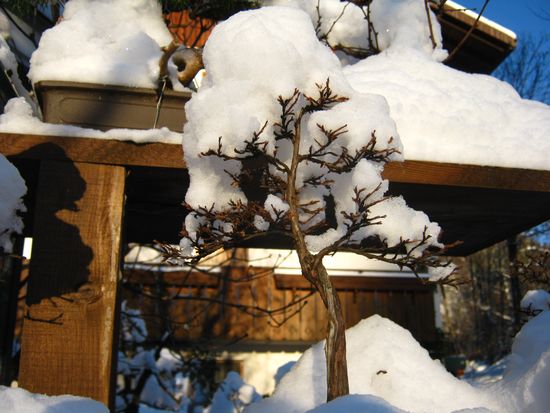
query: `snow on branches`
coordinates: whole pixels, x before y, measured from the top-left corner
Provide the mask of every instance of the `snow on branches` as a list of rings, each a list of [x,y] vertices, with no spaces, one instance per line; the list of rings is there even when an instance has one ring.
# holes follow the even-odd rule
[[[224,247],[234,246],[253,238],[275,233],[295,240],[295,232],[301,232],[306,250],[317,253],[318,258],[341,251],[356,252],[368,257],[396,263],[416,270],[421,265],[439,265],[423,255],[429,247],[442,248],[437,240],[440,230],[438,225],[430,222],[427,216],[408,207],[402,198],[385,196],[389,183],[380,177],[385,163],[402,160],[402,145],[385,99],[381,96],[356,92],[347,84],[338,61],[332,52],[317,40],[313,26],[307,15],[299,10],[273,7],[239,14],[217,27],[207,45],[204,55],[208,76],[205,84],[186,107],[188,119],[184,132],[184,152],[191,179],[185,203],[190,212],[186,219],[181,248],[181,256],[197,259]],[[295,229],[293,223],[294,208],[296,216]]]
[[[445,279],[453,270],[432,257],[430,250],[444,247],[438,242],[439,226],[430,222],[426,215],[408,207],[402,198],[387,196],[388,183],[381,175],[386,162],[403,160],[401,142],[387,104],[382,96],[356,92],[347,82],[338,59],[328,47],[320,43],[308,15],[296,9],[272,7],[238,14],[215,28],[203,53],[207,77],[202,87],[186,106],[187,122],[184,128],[183,147],[190,178],[186,201],[188,210],[179,251],[170,251],[187,262],[195,262],[221,248],[232,247],[254,238],[276,233],[291,240],[298,255],[303,275],[319,293],[328,313],[328,328],[326,344],[327,382],[327,401],[348,394],[345,335],[345,323],[338,295],[333,287],[323,263],[323,257],[340,252],[352,252],[409,268],[416,273],[422,268],[435,267],[434,277]]]

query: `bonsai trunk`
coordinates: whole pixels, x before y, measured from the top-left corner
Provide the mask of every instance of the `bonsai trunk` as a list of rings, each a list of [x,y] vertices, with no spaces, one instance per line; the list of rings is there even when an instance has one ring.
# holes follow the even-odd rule
[[[349,391],[348,376],[346,354],[345,321],[342,312],[341,304],[336,290],[333,286],[324,265],[320,263],[317,268],[319,282],[318,289],[323,299],[328,315],[328,325],[325,349],[327,380],[327,402],[341,396],[348,395]]]
[[[347,370],[345,332],[345,324],[339,299],[321,259],[317,260],[308,250],[305,240],[305,236],[301,228],[298,210],[300,203],[296,188],[296,180],[298,164],[300,159],[299,153],[301,128],[301,114],[296,120],[295,138],[293,142],[293,153],[292,162],[287,180],[286,197],[289,207],[289,216],[291,229],[296,249],[299,259],[303,275],[320,294],[328,314],[328,328],[325,347],[327,385],[327,401],[349,394],[349,388]]]

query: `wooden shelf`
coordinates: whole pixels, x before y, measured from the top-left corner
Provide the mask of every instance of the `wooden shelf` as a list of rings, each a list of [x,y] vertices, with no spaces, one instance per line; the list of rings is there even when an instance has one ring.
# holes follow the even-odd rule
[[[411,207],[425,212],[443,228],[443,243],[462,241],[462,244],[449,251],[450,255],[467,255],[550,219],[550,171],[415,161],[387,164],[383,176],[390,181],[390,194],[402,195]],[[32,182],[36,179],[38,161],[49,160],[123,166],[127,169],[125,223],[127,241],[143,242],[162,241],[177,244],[182,223],[186,213],[181,205],[188,185],[188,175],[183,161],[182,146],[158,143],[142,144],[123,141],[0,133],[0,152],[8,156],[19,166],[27,182],[31,182],[27,205],[31,211],[33,204]],[[290,247],[287,240],[271,239],[256,246]],[[32,213],[26,215],[26,232],[32,233]]]

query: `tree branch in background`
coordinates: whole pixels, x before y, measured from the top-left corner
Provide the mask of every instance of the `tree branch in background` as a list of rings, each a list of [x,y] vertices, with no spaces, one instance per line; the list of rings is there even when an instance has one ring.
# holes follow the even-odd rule
[[[536,37],[528,33],[523,33],[519,35],[518,45],[509,57],[497,68],[492,75],[511,84],[523,99],[537,100],[546,103],[550,103],[550,35],[546,34]]]
[[[478,23],[482,16],[490,0],[485,0],[484,4],[481,9],[473,25],[469,29],[468,31],[455,48],[451,51],[449,55],[444,61],[444,63],[448,63],[453,59],[463,46],[476,28]]]

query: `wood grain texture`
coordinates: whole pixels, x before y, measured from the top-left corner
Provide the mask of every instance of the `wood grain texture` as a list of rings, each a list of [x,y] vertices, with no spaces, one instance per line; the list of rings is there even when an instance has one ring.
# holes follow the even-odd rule
[[[369,277],[351,276],[330,276],[331,280],[335,288],[339,290],[358,291],[368,290],[391,291],[430,291],[433,287],[422,283],[420,279],[412,278]],[[293,275],[275,274],[275,282],[278,289],[312,290],[312,286],[305,278],[300,275]]]
[[[117,304],[117,288],[119,275],[120,243],[124,196],[125,171],[122,167],[50,161],[41,164],[35,212],[35,229],[27,301],[27,313],[24,321],[19,382],[22,387],[33,392],[49,394],[72,394],[90,397],[112,407],[114,401],[113,370],[116,358],[112,357],[118,342],[114,339]]]
[[[258,345],[269,351],[288,347],[289,343],[303,347],[325,338],[327,323],[327,313],[318,293],[308,298],[305,307],[279,328],[269,326],[267,317],[256,318],[232,307],[218,304],[205,307],[205,303],[190,299],[174,301],[170,310],[173,320],[179,322],[174,327],[175,342],[185,346],[207,339],[210,344],[231,345],[231,349]],[[342,287],[338,292],[345,312],[346,324],[349,328],[364,318],[377,313],[389,318],[410,330],[417,339],[421,338],[426,345],[435,341],[434,312],[431,286],[422,285],[418,280],[382,277],[332,277],[336,287]],[[277,275],[259,278],[253,281],[228,283],[227,302],[278,308],[290,303],[294,298],[304,296],[309,286],[302,276],[281,276]],[[131,289],[125,289],[124,293],[129,307],[141,306],[143,313],[152,315],[145,317],[150,340],[159,340],[163,333],[150,298],[134,295]],[[198,288],[185,288],[182,292],[186,294],[202,294],[214,298],[219,296],[219,287],[204,285],[202,291]],[[242,269],[232,269],[232,277],[242,276]],[[202,312],[202,316],[188,322],[188,316]],[[294,280],[290,283],[280,282],[280,278]],[[172,292],[179,291],[179,287],[167,287]],[[287,317],[295,309],[288,308]],[[337,279],[344,279],[340,284]],[[182,329],[184,323],[188,326]],[[146,276],[142,274],[139,279]]]
[[[67,137],[0,133],[0,153],[14,158],[60,160],[60,153],[76,162],[80,162],[128,166],[132,165],[139,166],[173,168],[184,168],[182,145],[155,143],[137,144],[133,142],[90,138],[75,138]]]
[[[123,141],[65,137],[0,133],[0,153],[16,158],[57,160],[62,156],[80,162],[108,164],[114,165],[168,168],[185,168],[181,145],[157,143],[139,144]],[[383,176],[393,182],[486,188],[550,192],[550,171],[543,171],[523,169],[415,161],[396,162],[386,165]]]

